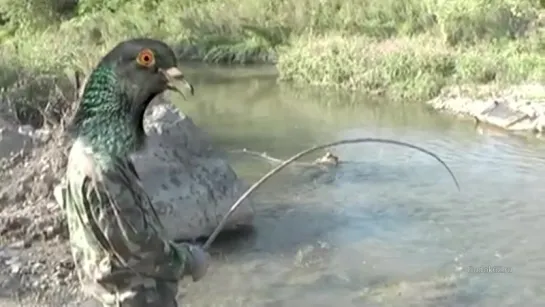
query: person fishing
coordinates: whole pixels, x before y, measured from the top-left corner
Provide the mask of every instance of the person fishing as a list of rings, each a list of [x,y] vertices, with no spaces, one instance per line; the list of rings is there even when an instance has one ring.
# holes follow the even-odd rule
[[[184,78],[183,74],[177,67],[177,60],[171,48],[161,41],[143,38],[124,41],[117,45],[100,61],[87,80],[70,130],[75,140],[70,151],[63,188],[55,193],[66,214],[69,231],[69,241],[78,277],[83,291],[97,300],[105,307],[178,307],[176,299],[178,282],[185,276],[192,276],[194,281],[199,281],[208,271],[209,255],[199,246],[187,244],[178,244],[166,239],[163,226],[144,188],[129,155],[145,146],[146,135],[142,127],[145,109],[155,97],[167,90],[182,91],[176,84],[183,82],[193,95],[193,88]]]

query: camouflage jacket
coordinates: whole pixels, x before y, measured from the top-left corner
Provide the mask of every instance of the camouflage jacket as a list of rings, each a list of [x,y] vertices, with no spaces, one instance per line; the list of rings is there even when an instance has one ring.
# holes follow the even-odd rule
[[[137,286],[158,281],[176,282],[187,274],[190,254],[188,245],[174,243],[164,239],[162,225],[144,189],[131,161],[127,159],[118,159],[108,164],[108,170],[100,166],[90,151],[82,142],[77,140],[70,151],[66,174],[63,184],[55,191],[55,196],[66,214],[70,236],[70,244],[78,275],[84,291],[107,304],[113,304],[116,300],[116,296]]]

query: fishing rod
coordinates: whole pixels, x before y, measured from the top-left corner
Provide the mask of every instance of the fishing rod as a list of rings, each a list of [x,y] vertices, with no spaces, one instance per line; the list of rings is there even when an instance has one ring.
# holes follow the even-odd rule
[[[357,138],[355,139],[347,139],[314,146],[299,152],[272,169],[258,180],[244,192],[230,208],[226,214],[203,245],[203,249],[207,250],[217,237],[226,224],[228,219],[232,214],[253,192],[274,175],[285,167],[299,159],[318,150],[341,145],[361,143],[378,143],[389,144],[411,148],[424,153],[432,157],[440,163],[449,173],[459,191],[460,187],[457,179],[452,171],[444,161],[439,156],[424,148],[401,141],[377,138]]]

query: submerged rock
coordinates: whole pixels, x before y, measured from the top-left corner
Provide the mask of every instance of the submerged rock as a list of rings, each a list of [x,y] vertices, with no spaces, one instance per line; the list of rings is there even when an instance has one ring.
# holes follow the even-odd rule
[[[438,97],[427,102],[435,109],[447,111],[454,114],[473,117],[479,123],[483,123],[502,128],[511,131],[529,131],[540,133],[545,129],[545,86],[540,84],[526,84],[499,90],[489,86],[472,87],[464,86],[456,86],[445,89]]]
[[[168,235],[173,239],[184,240],[210,235],[231,206],[244,191],[245,186],[230,166],[223,154],[213,147],[206,135],[195,125],[191,119],[170,105],[162,104],[148,107],[143,127],[148,135],[148,142],[145,150],[133,156],[135,166],[167,230]],[[251,202],[247,199],[231,216],[225,229],[231,229],[241,225],[248,225],[252,223],[254,212]]]
[[[428,279],[408,281],[399,281],[386,284],[371,288],[367,288],[360,292],[359,297],[367,303],[376,302],[382,305],[395,306],[462,306],[463,304],[459,305],[460,293],[459,285],[461,282],[459,276],[453,275],[435,276]]]

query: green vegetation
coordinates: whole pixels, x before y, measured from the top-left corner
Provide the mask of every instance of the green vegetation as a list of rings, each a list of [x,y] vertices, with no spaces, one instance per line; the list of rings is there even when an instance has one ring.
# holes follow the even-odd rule
[[[543,80],[545,76],[545,59],[541,54],[545,47],[544,14],[537,1],[521,0],[385,0],[381,1],[361,0],[81,0],[28,0],[0,0],[0,36],[2,53],[0,85],[5,88],[2,98],[19,107],[25,101],[37,102],[42,107],[66,89],[55,79],[61,90],[51,86],[51,76],[62,76],[61,72],[79,70],[86,72],[104,52],[122,39],[144,35],[164,39],[176,47],[182,59],[219,63],[250,63],[267,62],[276,63],[283,80],[391,94],[393,98],[424,100],[435,95],[446,85],[454,83],[513,83],[530,80]],[[36,90],[28,91],[28,86],[34,86]]]

